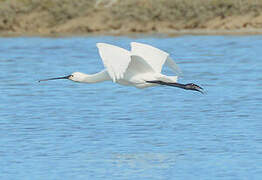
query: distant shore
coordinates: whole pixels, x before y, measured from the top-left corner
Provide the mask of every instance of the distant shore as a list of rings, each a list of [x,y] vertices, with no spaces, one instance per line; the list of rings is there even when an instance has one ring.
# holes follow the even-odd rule
[[[0,0],[0,36],[64,36],[101,35],[127,35],[146,34],[150,35],[157,34],[173,35],[194,34],[198,35],[205,34],[262,34],[262,1],[238,0],[141,0],[78,0],[74,1],[68,0],[61,0],[57,1],[47,0],[15,0],[11,1],[5,0]]]
[[[143,36],[170,36],[193,35],[257,35],[262,34],[262,29],[251,29],[229,30],[220,30],[198,29],[192,29],[186,30],[188,29],[182,30],[173,30],[161,32],[145,32],[141,33],[127,32],[120,32],[122,33],[110,31],[112,32],[107,31],[103,32],[80,32],[82,33],[76,32],[78,33],[70,32],[66,32],[58,33],[60,32],[51,33],[45,32],[47,33],[29,32],[0,32],[0,37],[22,37],[20,36],[27,37],[57,37],[86,36],[123,36],[138,37],[142,35]]]

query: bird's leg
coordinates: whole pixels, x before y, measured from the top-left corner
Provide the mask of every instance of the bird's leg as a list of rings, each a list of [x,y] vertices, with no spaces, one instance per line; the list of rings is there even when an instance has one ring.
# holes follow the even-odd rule
[[[176,83],[171,83],[157,80],[155,81],[147,81],[145,82],[159,84],[160,85],[164,85],[176,87],[185,89],[185,85],[184,84]]]
[[[145,81],[148,83],[153,83],[161,85],[171,86],[181,88],[187,90],[192,90],[201,92],[202,94],[205,92],[201,91],[204,89],[199,86],[191,83],[190,84],[186,84],[174,83],[167,82],[156,80],[154,81]]]

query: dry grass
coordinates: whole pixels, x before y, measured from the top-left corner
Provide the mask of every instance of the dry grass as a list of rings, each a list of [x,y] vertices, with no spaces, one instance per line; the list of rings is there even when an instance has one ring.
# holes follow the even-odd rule
[[[94,10],[94,4],[95,0],[79,0],[75,1],[69,0],[11,0],[13,1],[5,0],[0,0],[0,29],[7,28],[11,25],[16,22],[18,16],[38,12],[47,12],[51,17],[49,22],[50,26],[62,23],[73,18],[86,15],[90,11]]]
[[[168,27],[167,28],[175,29],[196,28],[205,28],[206,22],[216,18],[223,19],[234,16],[246,16],[247,14],[253,17],[260,16],[262,11],[262,0],[0,0],[0,31],[15,31],[20,28],[26,31],[42,28],[53,28],[67,23],[74,19],[84,17],[94,17],[100,14],[105,17],[99,18],[104,21],[108,29],[123,29],[123,26],[134,28],[138,27],[141,31],[150,29],[154,31],[158,29],[153,24],[157,22],[166,22]],[[24,17],[27,17],[26,24],[23,24]],[[31,14],[33,14],[29,19],[27,16]],[[96,21],[95,17],[92,21]],[[40,15],[36,15],[38,12]]]
[[[141,21],[156,20],[167,21],[184,20],[188,20],[197,19],[205,21],[218,16],[222,17],[237,15],[243,15],[247,13],[251,13],[255,15],[259,15],[262,10],[262,1],[248,0],[120,0],[117,6],[113,6],[112,9],[114,12],[116,17],[120,18],[135,19]]]

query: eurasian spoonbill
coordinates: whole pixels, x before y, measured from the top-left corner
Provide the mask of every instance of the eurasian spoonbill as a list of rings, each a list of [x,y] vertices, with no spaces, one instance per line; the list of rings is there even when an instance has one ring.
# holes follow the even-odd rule
[[[169,54],[159,49],[146,44],[131,42],[131,51],[126,50],[122,48],[110,44],[102,43],[97,43],[98,50],[103,62],[105,69],[100,72],[90,75],[79,72],[75,72],[70,75],[63,77],[53,78],[41,80],[38,82],[43,81],[61,79],[68,79],[76,82],[87,83],[96,83],[106,81],[112,81],[119,84],[129,86],[134,86],[137,88],[143,88],[150,87],[158,85],[163,85],[176,87],[181,88],[187,90],[191,90],[198,91],[202,93],[203,88],[195,84],[191,83],[187,84],[183,84],[177,83],[178,77],[182,73],[174,61],[170,58]],[[161,73],[164,64],[173,70],[176,76],[167,76]]]

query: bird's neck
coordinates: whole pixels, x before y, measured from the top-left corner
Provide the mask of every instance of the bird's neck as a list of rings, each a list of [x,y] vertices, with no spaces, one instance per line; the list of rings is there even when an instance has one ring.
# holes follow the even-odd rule
[[[106,81],[111,80],[107,72],[108,71],[103,70],[105,71],[98,72],[100,73],[90,74],[92,75],[88,74],[84,74],[83,76],[83,79],[79,82],[88,83],[96,83]]]

